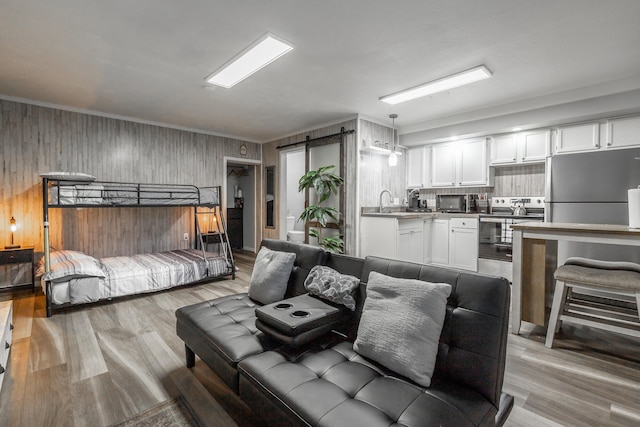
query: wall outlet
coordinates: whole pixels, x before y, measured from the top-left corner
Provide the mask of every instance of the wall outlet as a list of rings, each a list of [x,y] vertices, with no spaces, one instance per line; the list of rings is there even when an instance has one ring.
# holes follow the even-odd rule
[[[184,233],[183,238],[183,240],[188,241],[189,239],[189,235],[188,233]]]
[[[400,201],[399,202],[399,198],[394,198],[393,200],[393,204],[395,205],[399,205]]]

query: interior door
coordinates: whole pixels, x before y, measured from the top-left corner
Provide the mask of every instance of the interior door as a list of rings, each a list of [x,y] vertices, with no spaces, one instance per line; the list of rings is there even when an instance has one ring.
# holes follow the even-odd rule
[[[322,167],[332,165],[336,167],[331,172],[345,178],[344,161],[344,136],[339,134],[332,137],[319,139],[306,143],[306,169],[305,173],[311,170],[316,170]],[[342,234],[344,239],[345,230],[344,226],[345,202],[344,197],[345,189],[345,185],[341,185],[338,195],[331,195],[328,200],[323,202],[323,206],[335,208],[340,214],[338,223],[329,223],[322,231],[323,237]],[[316,204],[318,200],[316,193],[312,191],[307,193],[305,206]],[[305,241],[311,244],[318,244],[314,241],[309,241],[309,228],[317,228],[318,224],[307,224],[305,225],[306,237]]]

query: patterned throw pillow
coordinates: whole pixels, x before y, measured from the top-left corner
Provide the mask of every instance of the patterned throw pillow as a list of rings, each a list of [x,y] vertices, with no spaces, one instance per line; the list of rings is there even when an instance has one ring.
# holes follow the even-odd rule
[[[355,310],[355,301],[352,295],[353,291],[359,286],[359,279],[353,276],[341,274],[327,266],[314,266],[311,270],[305,281],[304,286],[309,293],[343,305],[353,311]]]

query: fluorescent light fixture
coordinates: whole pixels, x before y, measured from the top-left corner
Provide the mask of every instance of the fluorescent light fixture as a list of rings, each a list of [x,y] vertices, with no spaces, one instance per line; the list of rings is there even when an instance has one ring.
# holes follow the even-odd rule
[[[393,105],[403,102],[430,95],[439,92],[444,91],[488,78],[493,74],[483,65],[466,71],[459,73],[399,92],[379,98],[383,102]]]
[[[512,128],[512,130],[513,132],[517,132],[522,130],[522,127],[516,127]]]
[[[271,34],[267,34],[255,42],[210,76],[206,78],[206,82],[226,88],[230,88],[251,75],[284,55],[293,49],[293,47]]]

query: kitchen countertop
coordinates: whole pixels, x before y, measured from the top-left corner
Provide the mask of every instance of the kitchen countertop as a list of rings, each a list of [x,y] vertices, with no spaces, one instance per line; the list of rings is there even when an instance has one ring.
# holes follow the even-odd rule
[[[395,211],[385,212],[381,213],[377,212],[362,213],[361,216],[366,217],[392,218],[401,219],[416,219],[439,218],[445,219],[450,218],[479,218],[480,214],[476,213],[452,213],[430,212],[417,212]]]
[[[514,224],[512,227],[513,229],[544,232],[544,231],[563,232],[575,233],[578,232],[598,233],[611,234],[621,234],[633,236],[640,236],[640,229],[636,228],[631,228],[627,225],[605,224],[564,223],[550,222],[537,222],[526,222],[518,224]]]

